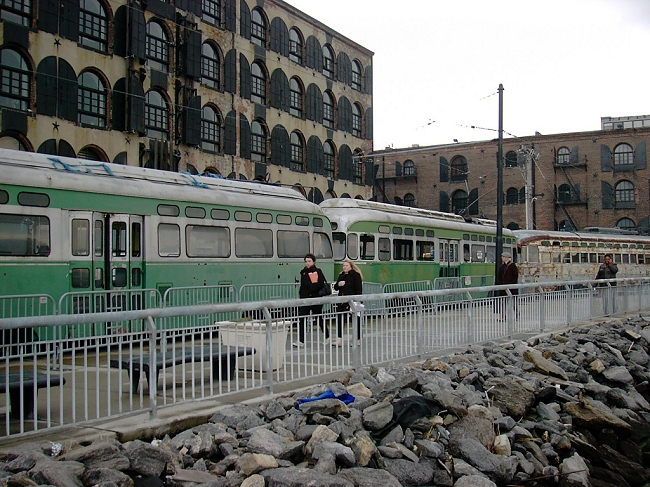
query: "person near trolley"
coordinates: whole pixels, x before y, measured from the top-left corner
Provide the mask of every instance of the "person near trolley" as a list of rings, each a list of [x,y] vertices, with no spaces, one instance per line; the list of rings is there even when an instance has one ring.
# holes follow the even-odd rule
[[[517,266],[512,260],[512,254],[507,251],[501,253],[502,263],[498,271],[496,285],[517,284],[519,272]],[[497,293],[500,297],[500,306],[501,318],[504,322],[506,319],[505,309],[506,310],[505,302],[506,298],[503,296],[508,296],[507,290],[501,290]],[[514,288],[509,290],[513,296],[514,304],[513,306],[516,311],[516,297],[518,294],[518,289]]]
[[[315,264],[316,258],[314,254],[309,253],[304,256],[305,267],[300,272],[300,280],[299,297],[302,299],[320,297],[320,293],[324,286],[329,286],[321,269],[317,268]],[[299,306],[299,312],[298,341],[292,344],[296,347],[303,347],[305,342],[305,337],[308,314],[313,314],[317,318],[319,325],[325,336],[325,344],[329,344],[329,330],[325,325],[322,313],[323,304],[314,304],[316,305]]]
[[[362,283],[362,274],[360,270],[353,261],[346,259],[342,265],[342,271],[339,275],[334,286],[334,290],[337,291],[339,296],[353,296],[363,294]],[[354,309],[351,314],[349,301],[344,303],[338,303],[336,307],[337,315],[337,337],[336,346],[342,346],[343,330],[344,322],[349,322],[349,316],[356,316],[357,334],[357,343],[360,344],[360,321]]]
[[[610,286],[605,283],[600,284],[603,307],[604,316],[610,314],[610,308],[612,313],[616,313],[617,309],[616,300],[616,282],[612,282]],[[604,254],[603,261],[600,265],[595,279],[599,280],[610,279],[615,279],[618,271],[618,267],[616,263],[613,262],[611,254]]]

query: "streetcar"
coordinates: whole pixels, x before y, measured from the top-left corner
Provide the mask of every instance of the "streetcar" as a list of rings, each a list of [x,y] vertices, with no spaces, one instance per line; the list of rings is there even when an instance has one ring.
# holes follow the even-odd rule
[[[594,279],[605,254],[611,254],[614,261],[618,266],[617,278],[647,276],[650,270],[650,237],[631,233],[605,233],[601,230],[597,231],[569,232],[534,230],[514,230],[517,241],[517,263],[520,274],[519,283],[586,280]]]
[[[294,189],[256,182],[231,180],[27,152],[0,149],[0,297],[20,295],[48,295],[56,302],[65,294],[143,290],[155,290],[162,296],[170,288],[224,286],[238,289],[247,284],[297,283],[305,254],[311,252],[318,257],[318,265],[329,275],[333,275],[333,266],[330,222],[318,205],[310,202]],[[102,309],[94,309],[88,300],[77,300],[79,308],[67,312],[86,312],[110,310],[108,304]]]
[[[324,200],[320,205],[332,225],[332,232],[335,272],[340,271],[343,260],[348,258],[355,262],[362,271],[364,280],[381,284],[444,280],[457,283],[449,287],[476,285],[493,285],[496,263],[497,226],[495,221],[484,219],[467,221],[460,215],[370,201],[345,198]],[[516,242],[512,231],[503,228],[503,250],[514,253]]]

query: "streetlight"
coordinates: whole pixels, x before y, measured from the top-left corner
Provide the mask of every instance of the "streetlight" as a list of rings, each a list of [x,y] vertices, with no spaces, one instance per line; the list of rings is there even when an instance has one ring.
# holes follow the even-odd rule
[[[500,264],[500,258],[503,248],[503,161],[503,93],[504,89],[502,84],[499,84],[498,92],[499,96],[498,121],[498,140],[497,163],[497,223],[496,248],[495,271],[495,283],[498,275]]]

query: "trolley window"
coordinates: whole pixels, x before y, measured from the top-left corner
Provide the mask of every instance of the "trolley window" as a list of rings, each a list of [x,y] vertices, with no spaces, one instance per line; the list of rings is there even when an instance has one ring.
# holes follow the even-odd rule
[[[390,261],[391,257],[390,252],[390,240],[387,238],[379,238],[378,243],[378,252],[380,261]]]
[[[273,232],[269,229],[237,228],[235,231],[235,253],[238,257],[265,258],[273,256]]]
[[[206,214],[206,210],[204,208],[198,207],[189,206],[185,208],[185,213],[186,217],[193,218],[198,218],[202,219],[205,218]]]
[[[235,220],[238,221],[247,222],[251,222],[252,220],[252,213],[248,211],[236,211],[235,214]]]
[[[174,205],[159,204],[157,208],[158,215],[163,216],[165,216],[176,217],[180,215],[180,210],[178,206]]]
[[[259,223],[272,223],[273,221],[273,217],[271,214],[267,213],[261,213],[261,212],[256,214],[256,221]]]
[[[8,193],[6,191],[2,190],[0,190],[0,204],[4,204],[8,203],[9,197]]]
[[[424,230],[422,229],[416,229],[415,231],[415,235],[418,236],[424,236]]]
[[[141,244],[142,240],[141,231],[141,222],[132,222],[131,227],[131,257],[141,257]]]
[[[94,220],[94,255],[100,258],[103,254],[104,246],[104,224],[102,220]]]
[[[222,209],[212,209],[211,212],[211,218],[215,220],[229,220],[230,216],[230,212],[228,210]]]
[[[283,230],[277,232],[277,247],[278,257],[283,258],[302,257],[310,251],[309,233],[305,231],[291,231]]]
[[[309,218],[304,216],[297,216],[296,215],[295,220],[296,225],[303,226],[308,226],[309,224]]]
[[[435,260],[435,243],[426,241],[417,241],[416,244],[417,260]]]
[[[333,258],[332,245],[329,238],[327,234],[319,232],[314,232],[313,236],[314,242],[314,253],[318,259],[329,259]]]
[[[528,253],[527,258],[527,262],[532,263],[539,263],[539,247],[536,245],[530,245],[526,247]]]
[[[432,238],[436,235],[435,234],[433,230],[427,230],[426,233],[426,237],[428,237]]]
[[[473,244],[471,247],[471,254],[472,262],[484,262],[486,261],[486,257],[485,246],[483,245]]]
[[[313,226],[322,228],[324,226],[324,222],[322,218],[318,217],[314,217],[313,220]]]
[[[380,225],[378,228],[378,232],[381,233],[389,234],[390,232],[390,227],[386,225]]]
[[[83,288],[90,288],[90,269],[86,268],[73,268],[70,273],[71,279],[71,287],[76,289]]]
[[[339,261],[345,259],[346,255],[346,235],[341,232],[336,232],[332,234],[334,259]],[[348,238],[352,239],[354,235],[352,233]],[[352,249],[356,249],[356,245],[350,248]],[[356,255],[355,257],[350,256],[350,258],[356,259]]]
[[[496,259],[496,247],[494,246],[487,246],[486,251],[486,253],[485,262],[490,263],[495,263]]]
[[[127,233],[127,229],[126,222],[120,221],[116,221],[112,223],[112,257],[126,257]]]
[[[188,225],[185,230],[186,244],[186,250],[188,257],[230,257],[230,230],[226,227],[218,227],[198,225]]]
[[[48,218],[43,216],[34,216],[2,214],[0,217],[0,255],[9,256],[21,256],[25,257],[32,256],[45,257],[50,254],[50,223]]]
[[[393,260],[409,261],[413,260],[413,241],[409,240],[399,239],[393,239]]]
[[[278,224],[286,225],[290,225],[292,222],[292,216],[288,215],[281,214],[276,216],[276,220]]]
[[[90,221],[86,219],[73,219],[71,223],[71,252],[73,256],[88,256],[90,253]]]
[[[44,207],[48,207],[50,203],[49,195],[41,193],[24,192],[18,193],[18,200],[19,204],[23,206]]]
[[[180,227],[175,224],[159,224],[158,229],[158,252],[161,257],[176,257],[180,256]]]
[[[393,234],[398,235],[402,235],[403,231],[402,227],[393,227]]]
[[[374,260],[376,252],[375,245],[375,239],[374,235],[368,234],[362,234],[360,237],[360,253],[359,258],[363,260]]]

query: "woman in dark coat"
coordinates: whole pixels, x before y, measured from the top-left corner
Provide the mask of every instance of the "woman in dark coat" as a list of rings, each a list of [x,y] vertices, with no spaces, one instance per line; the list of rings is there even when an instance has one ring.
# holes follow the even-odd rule
[[[517,284],[519,272],[517,266],[512,260],[512,254],[506,251],[501,254],[502,258],[502,265],[499,267],[496,285],[513,284]],[[500,306],[501,320],[505,322],[506,318],[505,308],[506,307],[504,302],[505,298],[502,298],[499,302]],[[510,289],[510,293],[514,296],[518,295],[518,289],[514,288],[515,289]],[[497,293],[501,296],[507,296],[508,294],[506,290],[501,290]],[[516,298],[514,298],[513,305],[516,311]]]
[[[300,281],[299,296],[301,299],[318,297],[321,290],[327,283],[323,272],[315,266],[316,258],[314,254],[309,253],[304,256],[305,267],[300,272]],[[320,328],[324,332],[327,345],[329,342],[329,330],[325,326],[322,311],[323,305],[318,304],[316,305],[300,306],[299,311],[298,342],[294,342],[292,346],[299,347],[303,347],[305,342],[305,337],[307,316],[311,313],[317,316]]]
[[[360,271],[356,265],[350,260],[343,261],[343,269],[334,285],[334,290],[337,291],[339,296],[349,296],[360,295],[363,293],[362,286],[362,276]],[[343,323],[350,315],[350,307],[349,303],[339,303],[337,306],[337,337],[336,346],[342,346],[343,328]],[[359,344],[360,336],[360,323],[357,316],[357,339]],[[352,313],[356,316],[356,311]]]

